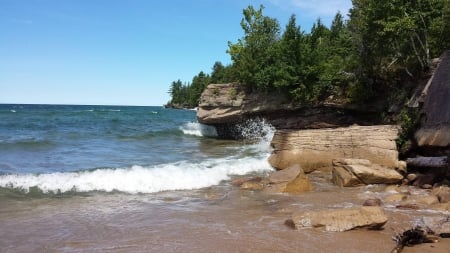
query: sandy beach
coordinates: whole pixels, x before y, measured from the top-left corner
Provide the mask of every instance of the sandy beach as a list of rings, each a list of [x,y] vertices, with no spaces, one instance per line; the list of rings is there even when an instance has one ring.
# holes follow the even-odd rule
[[[395,245],[391,238],[394,234],[410,228],[424,217],[448,217],[448,213],[425,210],[400,210],[388,206],[384,208],[389,220],[382,231],[357,230],[345,232],[326,232],[322,229],[310,229],[294,230],[284,225],[284,221],[295,211],[306,210],[318,210],[359,206],[369,196],[382,193],[384,186],[373,186],[350,188],[339,188],[329,183],[326,174],[313,173],[317,176],[312,178],[315,187],[314,191],[298,195],[290,195],[280,194],[270,195],[254,191],[243,191],[226,181],[220,185],[193,191],[174,191],[151,194],[134,195],[93,193],[82,196],[69,196],[60,198],[22,199],[10,199],[1,203],[0,210],[0,246],[3,252],[172,252],[353,252],[390,252]],[[442,239],[440,243],[419,245],[405,248],[403,252],[447,252],[450,245],[450,239]]]

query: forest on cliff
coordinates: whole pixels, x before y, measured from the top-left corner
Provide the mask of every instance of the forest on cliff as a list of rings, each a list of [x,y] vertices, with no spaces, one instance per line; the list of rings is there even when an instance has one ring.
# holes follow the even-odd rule
[[[231,56],[232,64],[225,66],[219,62],[215,63],[210,74],[202,72],[194,76],[191,83],[184,83],[180,80],[172,82],[169,92],[172,98],[169,104],[195,108],[198,104],[201,93],[209,83],[238,83],[243,85],[248,92],[277,92],[286,94],[294,103],[305,104],[313,104],[332,96],[351,102],[362,102],[377,98],[407,93],[405,83],[418,79],[429,70],[433,58],[438,57],[446,49],[450,49],[450,0],[354,0],[347,19],[338,11],[329,27],[319,19],[314,23],[309,33],[303,31],[296,21],[296,16],[292,15],[283,30],[277,19],[264,15],[264,6],[257,8],[250,6],[244,10],[241,25],[244,35],[235,42],[229,42],[227,53]]]

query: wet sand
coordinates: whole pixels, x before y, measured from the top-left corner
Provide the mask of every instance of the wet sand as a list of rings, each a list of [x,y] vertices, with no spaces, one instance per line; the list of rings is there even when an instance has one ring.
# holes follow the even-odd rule
[[[89,195],[57,198],[0,199],[0,252],[347,252],[390,252],[395,245],[391,238],[394,234],[410,228],[421,218],[427,216],[446,217],[449,213],[430,212],[426,210],[399,210],[389,207],[384,210],[390,219],[382,231],[358,230],[338,233],[326,232],[320,229],[294,230],[284,225],[284,221],[289,218],[293,211],[351,207],[361,205],[365,198],[382,191],[383,186],[350,188],[339,188],[329,184],[326,176],[320,176],[313,179],[315,190],[301,195],[267,195],[260,192],[242,191],[226,182],[219,186],[193,191],[167,192],[155,194],[135,195],[93,193]],[[405,253],[422,252],[450,252],[450,239],[444,239],[435,244],[425,244],[403,249]]]

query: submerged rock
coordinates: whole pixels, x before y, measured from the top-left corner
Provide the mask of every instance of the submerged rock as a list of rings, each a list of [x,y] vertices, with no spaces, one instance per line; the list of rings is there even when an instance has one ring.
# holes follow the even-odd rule
[[[311,228],[324,227],[326,231],[340,232],[358,228],[375,229],[380,229],[388,220],[387,216],[383,212],[382,208],[371,206],[364,206],[360,208],[356,208],[333,210],[312,211],[304,212],[298,212],[293,214],[291,221],[285,223],[294,224],[296,229],[305,228]]]
[[[377,198],[372,198],[374,199],[368,199],[363,202],[363,206],[382,206],[382,202],[381,199]]]
[[[393,184],[401,182],[403,176],[396,171],[382,166],[371,164],[370,161],[362,159],[341,159],[333,161],[332,181],[337,185],[343,187],[348,187],[361,185],[368,184]]]

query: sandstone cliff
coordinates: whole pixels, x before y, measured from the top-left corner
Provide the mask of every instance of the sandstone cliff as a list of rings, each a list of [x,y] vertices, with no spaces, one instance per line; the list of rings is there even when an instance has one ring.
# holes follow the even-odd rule
[[[255,93],[247,94],[240,85],[234,84],[210,84],[204,91],[201,96],[197,116],[199,122],[204,124],[216,126],[220,138],[240,138],[238,131],[234,129],[236,125],[243,124],[248,119],[258,117],[266,119],[277,129],[311,129],[328,128],[344,126],[349,126],[353,124],[368,125],[379,123],[376,115],[380,110],[379,105],[372,105],[358,106],[334,101],[331,99],[322,103],[311,106],[303,106],[291,103],[287,97],[281,94],[275,93]]]
[[[275,134],[271,143],[274,149],[269,161],[274,168],[283,169],[293,165],[298,164],[303,168],[305,172],[310,172],[318,168],[325,167],[331,167],[333,159],[346,158],[351,158],[366,159],[375,164],[383,165],[392,168],[397,167],[398,159],[398,155],[395,140],[397,138],[398,130],[397,126],[384,125],[378,126],[355,126],[340,128],[336,128],[300,130],[278,130]]]

